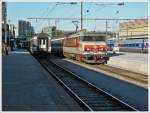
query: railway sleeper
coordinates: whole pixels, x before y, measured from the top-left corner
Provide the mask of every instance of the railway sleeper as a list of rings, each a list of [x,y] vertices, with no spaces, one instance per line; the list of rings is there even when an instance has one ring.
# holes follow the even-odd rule
[[[122,107],[111,108],[113,107],[107,107],[103,106],[105,107],[98,107],[94,108],[94,111],[129,111],[127,109],[123,109]]]
[[[86,92],[86,94],[83,94],[81,92],[84,92],[84,89],[86,89],[85,91],[87,90],[88,87],[87,87],[89,85],[82,87],[82,84],[80,86],[76,86],[76,87],[79,87],[80,89],[77,89],[78,91],[82,91],[77,94],[77,95],[79,95],[79,97],[85,101],[85,99],[81,97],[81,94],[83,95],[89,94]],[[123,104],[122,105],[121,104],[119,105],[119,103],[117,103],[117,101],[114,102],[114,104],[109,103],[110,106],[107,106],[107,108],[109,107],[112,108],[112,106],[117,106],[115,108],[121,108],[122,111],[122,108],[124,109],[125,108],[125,111],[126,109],[130,109],[125,106]],[[104,105],[106,103],[106,100],[109,100],[110,99],[111,100],[111,98],[108,97],[108,98],[107,97],[105,98],[106,100],[103,100],[102,98],[99,104],[99,102],[98,103],[96,101],[95,106],[98,106],[99,107],[99,105],[101,105],[101,104]],[[91,104],[92,106],[93,102],[91,101],[91,103],[90,103],[90,101],[87,99],[87,103],[88,103],[88,105],[90,106],[89,104]],[[105,108],[105,110],[108,110],[106,109],[106,104],[105,107],[102,107],[102,109]],[[64,76],[65,74],[62,75],[61,73],[59,72],[61,76]],[[93,91],[91,89],[93,88],[89,88],[89,90]],[[89,97],[85,96],[86,98],[89,98]],[[59,68],[57,68],[57,72]],[[69,74],[66,74],[66,75],[69,75],[70,76]],[[56,71],[56,68],[55,71]],[[93,98],[93,97],[90,97]],[[95,91],[96,92],[96,90]],[[113,99],[112,100],[113,101]],[[100,103],[102,103],[100,104]],[[120,106],[118,107],[118,106]],[[113,108],[114,109],[114,107]],[[117,110],[118,111],[118,109]],[[52,65],[51,65],[52,66]],[[63,71],[63,70],[62,70]],[[63,77],[62,77],[63,78]],[[69,80],[69,79],[68,79]],[[81,86],[81,87],[80,86]],[[73,89],[73,88],[72,88]],[[74,91],[74,90],[73,91]],[[92,96],[92,95],[91,96]],[[94,106],[94,105],[93,105]],[[93,109],[94,110],[94,109]],[[112,109],[111,109],[112,110]],[[109,111],[109,110],[108,111]]]
[[[98,104],[100,103],[94,103],[90,102],[92,103],[88,102],[84,102],[87,103],[87,106],[88,104],[91,108],[101,110],[102,109],[106,109],[106,111],[109,107],[110,110],[114,109],[118,109],[116,110],[121,109],[125,109],[127,108],[123,106],[115,105],[116,104],[112,105],[107,103]]]
[[[88,97],[90,99],[96,98],[99,99],[105,99],[107,98],[103,95],[97,94],[99,93],[88,95],[87,93],[83,93],[83,97]]]
[[[100,104],[109,103],[109,105],[113,105],[118,103],[116,103],[111,101],[101,100],[94,99],[92,100],[82,98],[86,101],[85,102],[91,103]]]

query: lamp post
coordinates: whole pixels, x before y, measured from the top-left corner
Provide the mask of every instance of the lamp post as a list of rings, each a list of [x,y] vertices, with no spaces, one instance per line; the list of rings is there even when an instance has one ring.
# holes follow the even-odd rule
[[[9,18],[8,23],[8,28],[9,26],[8,31],[8,36],[7,34],[8,39],[8,43],[10,47],[11,37],[11,33],[10,28],[11,22]]]
[[[116,23],[116,31],[115,29],[116,39],[118,43],[119,38],[118,40],[119,36],[118,29],[118,24],[117,26],[118,22],[118,21],[117,19],[115,25]],[[115,15],[117,16],[118,13],[119,15],[119,11],[116,11]]]
[[[81,31],[83,28],[83,2],[81,2]]]

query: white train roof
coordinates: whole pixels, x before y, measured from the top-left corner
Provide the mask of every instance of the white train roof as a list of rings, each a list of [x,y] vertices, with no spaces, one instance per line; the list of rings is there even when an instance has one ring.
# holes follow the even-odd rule
[[[62,40],[66,37],[61,37],[63,38],[51,39],[51,41],[55,41]]]
[[[106,36],[106,34],[102,33],[90,32],[83,32],[85,33],[80,32],[79,33],[71,35],[68,37],[81,36]]]

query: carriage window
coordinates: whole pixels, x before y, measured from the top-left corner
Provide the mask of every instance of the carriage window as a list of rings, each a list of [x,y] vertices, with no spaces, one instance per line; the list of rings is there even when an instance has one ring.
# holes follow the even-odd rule
[[[135,44],[132,44],[132,47],[135,47]]]
[[[129,44],[129,47],[131,47],[131,44]]]
[[[125,45],[126,48],[127,46],[127,44],[123,44]]]
[[[136,43],[136,47],[139,47],[139,45],[140,44]]]
[[[43,45],[45,45],[45,41],[47,40],[43,40]]]

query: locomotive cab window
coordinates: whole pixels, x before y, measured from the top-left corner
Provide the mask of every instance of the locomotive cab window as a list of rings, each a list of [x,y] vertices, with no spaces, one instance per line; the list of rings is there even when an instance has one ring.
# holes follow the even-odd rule
[[[105,41],[105,36],[98,36],[94,37],[94,40],[97,41]]]
[[[81,36],[81,41],[105,41],[105,36],[83,36],[82,38]]]
[[[67,38],[65,41],[65,45],[69,47],[69,46],[73,46],[72,47],[77,45],[76,38]]]

